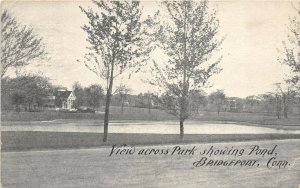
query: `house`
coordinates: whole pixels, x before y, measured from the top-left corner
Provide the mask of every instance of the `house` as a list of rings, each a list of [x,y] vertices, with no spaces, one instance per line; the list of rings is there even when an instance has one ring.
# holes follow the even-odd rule
[[[43,98],[43,105],[42,109],[45,110],[62,110],[73,111],[75,110],[74,105],[76,98],[73,92],[71,91],[63,90],[59,90],[53,93],[53,94]]]
[[[63,90],[59,90],[54,93],[55,100],[55,106],[56,110],[66,110],[71,111],[75,110],[74,105],[74,101],[75,103],[76,98],[73,92],[72,91]]]

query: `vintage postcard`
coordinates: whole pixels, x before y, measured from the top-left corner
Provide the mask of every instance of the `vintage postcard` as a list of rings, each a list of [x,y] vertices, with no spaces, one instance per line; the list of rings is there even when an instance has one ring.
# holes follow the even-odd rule
[[[300,2],[295,0],[260,0],[252,1],[234,0],[172,1],[45,0],[1,0],[1,186],[6,188],[121,187],[151,187],[240,188],[265,187],[296,188],[300,186]]]

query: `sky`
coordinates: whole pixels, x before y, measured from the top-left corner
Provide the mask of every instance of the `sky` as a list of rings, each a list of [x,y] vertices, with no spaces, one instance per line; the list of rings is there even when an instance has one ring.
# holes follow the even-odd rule
[[[275,89],[274,83],[282,82],[289,71],[287,67],[278,63],[277,59],[280,54],[279,50],[282,46],[282,41],[287,39],[287,26],[289,23],[289,18],[295,14],[290,1],[215,1],[210,3],[211,7],[217,9],[220,22],[220,35],[225,37],[221,50],[214,55],[223,57],[220,67],[224,70],[210,78],[210,88],[204,88],[208,93],[219,89],[224,90],[225,94],[229,96],[243,97],[260,94],[271,91]],[[79,9],[79,5],[85,7],[92,6],[91,1],[2,1],[2,9],[6,8],[13,14],[20,23],[31,26],[44,40],[46,49],[49,55],[50,59],[46,61],[32,62],[32,64],[24,69],[28,72],[39,72],[50,78],[51,82],[65,86],[70,90],[74,82],[78,81],[84,86],[96,83],[104,84],[104,82],[98,78],[77,61],[83,58],[88,43],[86,41],[86,33],[80,28],[89,21]],[[146,78],[150,76],[147,66],[143,72],[135,74],[129,80],[127,74],[120,76],[115,82],[115,86],[121,83],[133,89],[132,93],[135,94],[142,92],[155,91],[157,89],[142,81]],[[153,1],[141,2],[144,7],[143,12],[144,15],[153,14],[159,4]],[[151,58],[162,64],[162,59],[158,54],[153,53]],[[12,69],[7,75],[13,75]]]

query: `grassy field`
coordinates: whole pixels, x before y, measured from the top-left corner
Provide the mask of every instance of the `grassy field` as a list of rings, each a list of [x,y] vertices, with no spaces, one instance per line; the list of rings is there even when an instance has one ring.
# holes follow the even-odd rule
[[[69,112],[47,111],[43,111],[41,112],[23,112],[19,113],[15,112],[2,112],[1,117],[2,121],[43,121],[59,119],[104,119],[104,113],[79,113]],[[151,109],[150,114],[147,109],[143,108],[125,107],[123,113],[120,107],[116,107],[112,106],[110,109],[110,119],[115,120],[140,120],[157,121],[172,120],[176,120],[176,117],[165,112],[166,111],[155,109]],[[100,110],[103,112],[105,109]]]
[[[1,121],[46,121],[58,119],[103,119],[104,116],[102,114],[82,113],[71,113],[52,111],[44,111],[42,112],[19,112],[21,113],[13,112],[2,112],[1,115]]]
[[[116,155],[109,157],[111,147],[106,147],[95,149],[69,150],[60,150],[25,152],[6,152],[2,153],[2,163],[1,168],[2,184],[4,188],[17,187],[54,187],[65,188],[76,187],[80,188],[87,187],[99,187],[103,188],[120,187],[130,188],[135,187],[147,187],[151,188],[156,187],[164,188],[171,187],[193,187],[210,188],[214,187],[233,188],[264,188],[271,187],[294,188],[298,187],[300,180],[300,161],[296,159],[299,157],[299,140],[286,140],[278,141],[273,140],[271,141],[253,141],[249,142],[202,144],[181,145],[182,149],[190,148],[194,146],[201,149],[209,148],[212,145],[216,148],[232,147],[240,149],[245,148],[248,152],[251,145],[258,145],[262,148],[271,148],[278,144],[276,150],[278,160],[287,160],[291,165],[285,168],[267,168],[266,164],[270,156],[265,157],[244,155],[240,157],[228,156],[212,156],[215,160],[234,159],[247,160],[260,159],[260,167],[241,167],[237,166],[233,167],[193,167],[193,162],[200,160],[201,155],[197,154],[189,156],[177,155],[170,156],[158,155],[138,156],[140,155]],[[145,148],[165,149],[175,147],[173,146],[160,146],[142,147]]]
[[[227,122],[225,121],[238,122],[245,122],[257,124],[261,124],[280,125],[300,125],[300,116],[293,115],[286,119],[285,118],[279,119],[273,115],[266,114],[260,113],[247,113],[227,112],[221,112],[219,115],[215,112],[203,112],[198,115],[192,115],[191,119],[203,121],[222,121]]]
[[[15,151],[34,150],[57,149],[86,148],[106,146],[110,146],[114,144],[146,145],[151,145],[175,143],[207,143],[220,142],[237,141],[260,140],[287,139],[300,138],[300,134],[213,134],[215,135],[205,134],[185,135],[184,140],[180,140],[178,135],[172,134],[129,134],[113,133],[109,134],[109,140],[106,144],[102,142],[103,134],[99,133],[62,132],[32,132],[28,131],[24,132],[20,131],[17,132],[3,131],[1,135],[2,145],[2,151]]]
[[[191,115],[188,120],[203,121],[228,122],[232,122],[263,125],[287,125],[292,126],[296,125],[300,126],[300,116],[291,116],[286,119],[278,119],[273,115],[264,114],[260,113],[247,113],[225,112],[221,112],[219,115],[215,112],[210,112],[204,111],[197,114]],[[102,113],[73,113],[50,111],[45,111],[43,112],[23,112],[19,113],[15,112],[2,112],[1,117],[2,121],[43,121],[59,119],[75,119],[103,120],[104,114]],[[174,115],[169,114],[165,111],[157,109],[151,109],[150,114],[147,108],[143,108],[125,107],[123,113],[120,107],[116,107],[112,106],[110,109],[110,120],[134,120],[153,121],[157,121],[178,120]]]

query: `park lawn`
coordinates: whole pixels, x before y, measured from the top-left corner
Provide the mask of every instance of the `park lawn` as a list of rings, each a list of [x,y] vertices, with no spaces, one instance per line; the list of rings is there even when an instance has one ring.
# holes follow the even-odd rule
[[[109,141],[103,144],[102,140],[103,134],[101,133],[68,132],[40,132],[20,131],[16,132],[12,131],[2,131],[1,137],[2,145],[2,151],[19,151],[34,150],[57,149],[71,149],[100,147],[107,146],[111,146],[115,144],[142,145],[151,145],[189,143],[208,143],[219,142],[240,141],[261,140],[284,139],[300,139],[300,134],[216,134],[212,135],[208,134],[193,134],[185,135],[184,140],[179,140],[179,135],[173,134],[139,134],[117,133],[113,133],[109,134]]]
[[[216,112],[200,112],[199,114],[195,115],[193,115],[191,119],[195,120],[204,121],[216,121],[231,122],[244,123],[248,123],[266,125],[300,125],[300,115],[291,115],[287,118],[285,118],[277,119],[277,117],[273,115],[261,113],[254,113],[240,112],[242,113],[234,112],[220,112],[219,116]]]
[[[60,119],[87,119],[104,120],[104,109],[101,109],[99,113],[86,113],[64,112],[52,111],[30,112],[23,112],[19,113],[11,111],[9,112],[2,112],[1,117],[1,121],[46,121]],[[151,109],[149,114],[149,110],[145,108],[125,107],[123,113],[120,107],[111,106],[110,109],[110,120],[136,120],[155,121],[176,120],[176,117],[168,113],[163,110],[155,109]]]
[[[234,187],[238,188],[269,187],[298,187],[299,183],[299,169],[300,165],[299,160],[295,160],[299,157],[299,148],[300,140],[272,140],[268,141],[237,142],[206,144],[196,143],[185,145],[178,145],[183,149],[188,149],[194,147],[200,148],[192,155],[181,155],[176,153],[173,155],[138,155],[137,153],[142,149],[168,149],[172,150],[176,145],[136,147],[135,154],[131,155],[115,155],[109,156],[112,147],[105,147],[94,149],[64,150],[53,150],[33,152],[5,152],[1,154],[2,170],[2,183],[3,187],[97,187],[105,188],[118,187],[144,187],[148,188],[157,187],[199,187],[203,188],[220,187],[229,188]],[[198,152],[211,147],[218,148],[233,147],[239,150],[244,149],[246,154],[238,157],[231,155],[226,156],[220,155],[213,156],[208,158],[215,160],[247,160],[260,159],[260,167],[245,167],[237,166],[233,167],[217,166],[219,167],[212,166],[194,167],[193,163],[203,158]],[[248,155],[250,145],[257,145],[261,148],[272,148],[277,144],[276,151],[278,160],[286,160],[292,164],[286,168],[273,167],[270,170],[266,165],[271,156],[263,156]]]
[[[219,115],[215,112],[202,111],[197,114],[192,115],[186,120],[191,121],[204,122],[225,123],[227,122],[248,125],[263,126],[267,127],[280,128],[299,129],[300,123],[300,116],[293,115],[286,119],[278,119],[273,115],[266,114],[260,113],[248,113],[226,112],[221,112]],[[1,121],[5,124],[10,125],[9,121],[10,122],[14,122],[18,121],[24,124],[30,123],[32,121],[48,121],[60,119],[70,120],[71,121],[84,120],[93,121],[91,120],[99,121],[103,120],[104,114],[102,113],[77,113],[50,111],[43,111],[41,112],[23,112],[19,113],[15,112],[2,112],[1,117]],[[178,121],[178,118],[170,114],[163,110],[155,109],[151,109],[149,114],[148,108],[125,107],[123,113],[120,107],[112,106],[110,109],[110,119],[116,121]]]

